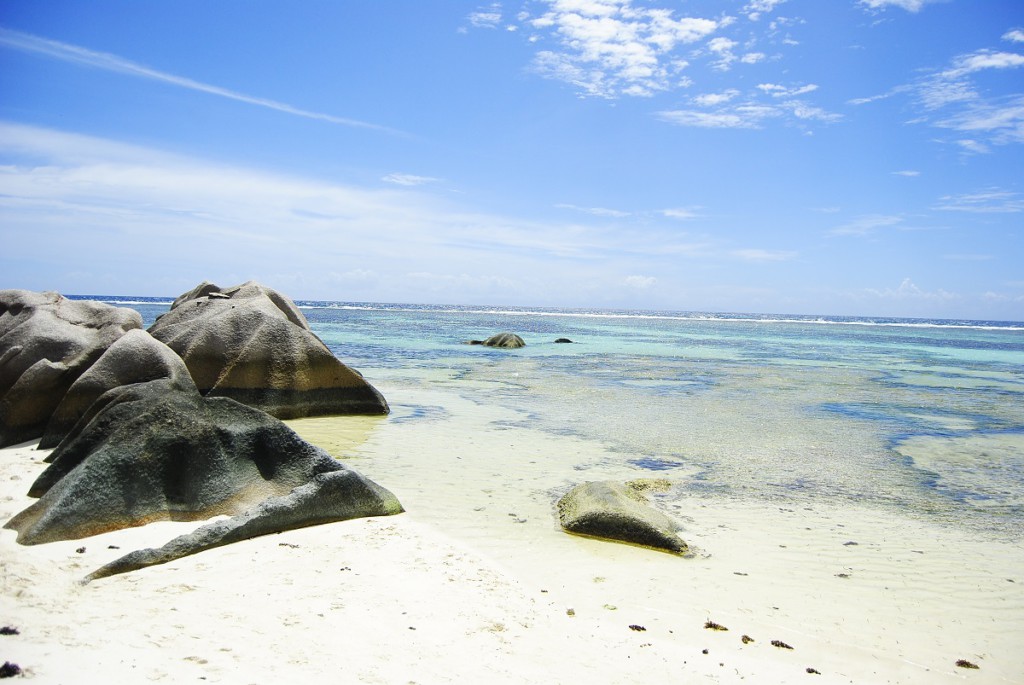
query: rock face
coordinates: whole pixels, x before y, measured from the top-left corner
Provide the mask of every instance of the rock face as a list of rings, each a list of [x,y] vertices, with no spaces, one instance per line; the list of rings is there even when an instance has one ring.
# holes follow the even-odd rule
[[[223,289],[211,283],[204,283],[177,298],[169,311],[158,319],[148,332],[181,356],[201,393],[211,397],[229,397],[283,419],[340,414],[380,414],[389,412],[387,402],[362,376],[340,362],[311,330],[304,316],[291,300],[255,282],[249,282],[239,286]]]
[[[144,383],[118,387],[103,394],[52,454],[52,462],[31,487],[29,494],[40,499],[10,520],[6,527],[18,530],[18,543],[32,544],[83,537],[160,520],[197,520],[220,514],[235,515],[264,500],[279,497],[321,475],[346,469],[321,449],[303,441],[290,428],[265,413],[227,398],[203,398],[194,386],[185,390],[169,378]]]
[[[586,482],[575,487],[559,500],[557,506],[561,525],[566,531],[577,534],[625,542],[679,554],[687,553],[688,546],[678,535],[681,527],[666,515],[651,507],[643,491],[650,488],[650,484],[641,480],[625,484],[612,481]]]
[[[138,550],[122,557],[90,574],[87,581],[167,562],[212,548],[263,535],[296,528],[362,517],[391,515],[401,513],[403,509],[393,494],[355,472],[339,465],[339,470],[317,474],[310,483],[294,489],[287,495],[267,499],[239,516],[205,525],[190,533],[173,539],[162,547]]]
[[[117,387],[164,378],[170,379],[174,387],[186,389],[195,387],[184,363],[176,353],[142,329],[129,331],[114,342],[102,355],[70,388],[54,412],[40,441],[39,449],[54,448],[72,429],[80,418],[86,414],[92,403],[107,391]]]
[[[136,311],[95,302],[68,300],[54,292],[39,293],[22,290],[1,290],[0,295],[0,447],[35,438],[42,435],[53,413],[70,387],[103,353],[110,345],[128,331],[142,328],[142,318]]]

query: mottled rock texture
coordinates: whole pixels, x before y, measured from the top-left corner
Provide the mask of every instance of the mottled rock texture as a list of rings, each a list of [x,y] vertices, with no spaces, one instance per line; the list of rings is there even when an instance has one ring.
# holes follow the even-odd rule
[[[485,340],[470,340],[467,344],[508,349],[514,349],[523,347],[527,344],[519,335],[507,332],[503,332],[490,337]]]
[[[392,515],[404,511],[393,494],[359,474],[338,464],[338,469],[316,475],[309,483],[296,488],[286,495],[267,499],[240,515],[203,526],[190,533],[176,538],[159,548],[148,548],[132,552],[104,566],[87,576],[88,581],[167,562],[212,548],[259,536],[291,529],[362,517]]]
[[[229,397],[283,419],[336,414],[380,414],[388,412],[388,406],[382,395],[358,373],[341,363],[310,329],[304,316],[290,299],[254,281],[230,288],[222,288],[210,283],[204,283],[177,298],[170,311],[158,318],[149,332],[181,356],[201,393],[211,397]]]
[[[287,426],[265,413],[227,398],[202,397],[194,387],[186,389],[169,378],[119,387],[104,393],[52,454],[52,462],[33,484],[28,494],[40,499],[10,520],[6,527],[17,530],[19,543],[32,544],[83,537],[160,520],[198,520],[221,514],[235,515],[268,498],[279,497],[313,480],[317,475],[342,470],[343,466],[322,450],[302,440]]]
[[[651,506],[644,492],[651,487],[650,481],[637,481],[626,483],[611,481],[585,482],[573,488],[559,500],[557,506],[561,525],[567,532],[639,545],[683,555],[688,549],[687,545],[678,534],[681,528],[674,520]]]
[[[41,293],[22,290],[1,290],[0,295],[0,447],[40,437],[54,412],[70,387],[104,352],[107,348],[128,331],[142,328],[141,315],[132,310],[90,301],[69,300],[54,292]]]
[[[114,342],[91,367],[82,374],[69,389],[54,412],[40,441],[39,449],[54,448],[74,427],[99,397],[109,390],[120,386],[146,382],[162,378],[170,379],[176,388],[195,388],[184,362],[176,353],[142,329],[129,331]]]

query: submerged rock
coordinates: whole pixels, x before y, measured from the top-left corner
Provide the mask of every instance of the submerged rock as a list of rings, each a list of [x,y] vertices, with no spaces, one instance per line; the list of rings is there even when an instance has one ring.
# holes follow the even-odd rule
[[[302,440],[287,425],[265,413],[227,398],[202,397],[193,385],[187,389],[169,378],[118,387],[103,394],[52,454],[52,462],[31,487],[29,495],[41,498],[10,520],[6,527],[18,531],[18,543],[32,544],[83,537],[160,520],[198,520],[221,514],[235,515],[270,497],[279,497],[309,482],[319,474],[343,470],[343,466],[321,449]]]
[[[147,548],[130,553],[104,566],[87,576],[88,581],[167,562],[199,552],[250,538],[297,528],[362,517],[391,515],[400,513],[404,510],[393,494],[359,474],[339,464],[337,470],[318,474],[309,483],[296,488],[286,495],[267,499],[240,515],[203,526],[188,534],[175,538],[160,548]]]
[[[560,523],[563,529],[571,533],[629,543],[679,554],[687,553],[688,546],[678,534],[682,527],[668,516],[652,507],[643,491],[652,488],[651,481],[636,481],[625,484],[613,481],[585,482],[573,488],[559,500],[557,505]]]
[[[178,297],[168,312],[157,319],[149,332],[181,356],[201,393],[211,397],[229,397],[283,419],[340,414],[384,414],[390,410],[383,396],[358,373],[342,363],[311,330],[303,314],[290,299],[254,281],[230,288],[222,288],[207,282]]]
[[[43,434],[49,420],[70,387],[103,353],[107,348],[128,331],[142,328],[142,317],[133,310],[91,301],[69,300],[54,292],[41,293],[23,290],[0,290],[0,447],[39,437]]]

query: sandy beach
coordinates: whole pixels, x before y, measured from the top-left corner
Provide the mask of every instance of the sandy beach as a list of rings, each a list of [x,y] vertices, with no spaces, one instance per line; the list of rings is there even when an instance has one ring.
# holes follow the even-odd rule
[[[19,664],[24,677],[40,683],[124,682],[317,683],[645,683],[649,682],[792,683],[1023,683],[1024,670],[1024,547],[885,512],[822,502],[806,508],[708,497],[658,503],[684,523],[691,559],[561,533],[553,513],[555,500],[577,481],[637,477],[595,443],[515,427],[524,418],[443,386],[409,388],[397,376],[374,381],[393,402],[388,418],[324,418],[291,422],[296,431],[395,493],[408,511],[398,516],[347,521],[254,539],[140,571],[80,585],[85,574],[135,548],[160,545],[197,524],[166,522],[85,539],[27,547],[16,544],[14,531],[0,530],[0,622],[19,633],[0,637],[0,660]],[[23,493],[45,465],[33,442],[0,450],[0,519],[6,520],[32,502]],[[705,628],[709,621],[729,630]],[[956,666],[962,659],[979,668]]]

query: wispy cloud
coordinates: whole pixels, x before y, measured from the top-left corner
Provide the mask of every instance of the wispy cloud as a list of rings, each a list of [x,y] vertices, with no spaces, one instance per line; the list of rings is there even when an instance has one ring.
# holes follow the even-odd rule
[[[468,19],[473,26],[477,28],[497,28],[502,19],[502,9],[500,3],[493,3],[488,6],[470,13]]]
[[[987,214],[998,213],[1015,213],[1024,211],[1024,198],[1020,197],[1018,193],[998,188],[992,188],[972,193],[943,196],[936,208],[940,210]]]
[[[548,0],[549,11],[526,21],[533,30],[553,41],[555,47],[537,52],[534,67],[543,76],[571,83],[587,95],[609,98],[624,96],[646,96],[678,86],[683,81],[681,73],[689,64],[678,51],[679,47],[697,42],[715,31],[720,23],[711,19],[675,16],[673,10],[633,6],[632,0]]]
[[[1018,29],[1014,29],[1009,31],[1002,36],[1002,39],[1007,41],[1020,43],[1024,42],[1024,30]]]
[[[866,293],[879,298],[897,300],[919,300],[947,302],[959,299],[962,297],[940,288],[932,291],[926,291],[915,284],[910,277],[906,277],[897,288],[865,289]]]
[[[554,206],[561,209],[568,209],[592,215],[601,217],[622,218],[630,216],[630,212],[615,209],[600,207],[582,207],[571,204],[561,203]]]
[[[660,214],[668,218],[679,220],[690,220],[700,217],[697,212],[697,208],[670,208],[666,209],[660,210]]]
[[[220,97],[292,115],[339,125],[368,129],[392,134],[407,135],[400,131],[381,125],[304,109],[279,101],[253,96],[166,72],[157,70],[112,54],[90,50],[86,48],[0,27],[0,45],[24,52],[42,55],[65,62],[164,83],[186,89]]]
[[[921,172],[916,170],[902,170],[898,171],[890,172],[895,175],[906,177],[917,177],[921,175]]]
[[[645,290],[654,286],[657,280],[656,277],[639,275],[631,275],[623,279],[623,284],[631,288]]]
[[[859,4],[867,9],[876,10],[885,9],[889,7],[898,7],[913,13],[919,12],[925,5],[940,0],[859,0]]]
[[[751,249],[739,249],[732,252],[733,256],[744,261],[757,262],[779,262],[792,260],[798,256],[797,252],[793,251],[750,248]]]
[[[403,173],[391,173],[381,179],[386,182],[407,187],[424,185],[436,182],[440,180],[436,178]]]
[[[829,235],[842,236],[865,236],[873,234],[883,229],[897,226],[903,222],[903,217],[892,215],[880,215],[876,214],[862,216],[840,226],[834,228],[829,231]]]
[[[759,90],[776,98],[786,97],[790,98],[809,93],[818,89],[818,85],[814,84],[809,84],[801,86],[789,87],[776,84],[766,83],[756,85]]]
[[[811,122],[831,123],[841,119],[840,115],[825,110],[798,100],[764,103],[748,100],[742,103],[721,107],[713,111],[689,110],[669,110],[657,112],[656,116],[665,122],[681,126],[705,128],[713,128],[756,129],[761,128],[766,121],[774,119],[785,119],[802,123]]]

